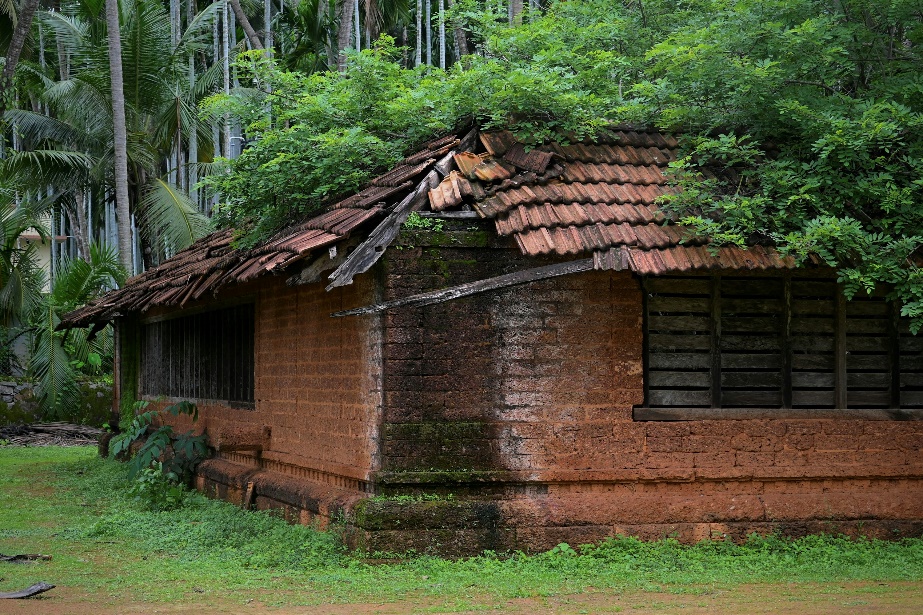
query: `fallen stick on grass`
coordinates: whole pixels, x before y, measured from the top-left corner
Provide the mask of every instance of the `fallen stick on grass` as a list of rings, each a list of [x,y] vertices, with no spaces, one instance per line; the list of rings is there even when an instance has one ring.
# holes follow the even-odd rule
[[[40,582],[20,591],[8,592],[0,592],[0,599],[22,599],[31,597],[53,589],[56,585],[49,584],[44,582]]]
[[[0,554],[0,561],[16,563],[20,562],[42,560],[52,560],[52,555],[34,554],[28,554],[8,555]]]

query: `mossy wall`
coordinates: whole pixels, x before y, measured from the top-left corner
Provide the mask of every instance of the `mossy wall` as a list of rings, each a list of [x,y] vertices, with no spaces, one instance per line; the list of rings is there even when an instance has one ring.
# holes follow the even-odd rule
[[[112,399],[112,386],[104,382],[79,382],[80,402],[74,407],[69,409],[63,415],[48,419],[42,416],[38,408],[36,384],[26,381],[0,381],[0,426],[15,424],[26,424],[48,420],[53,420],[95,426],[100,426],[110,418]]]

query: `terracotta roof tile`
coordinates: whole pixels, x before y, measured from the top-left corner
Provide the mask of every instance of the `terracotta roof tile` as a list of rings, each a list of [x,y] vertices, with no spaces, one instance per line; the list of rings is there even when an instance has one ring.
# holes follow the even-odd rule
[[[450,135],[432,142],[419,152],[405,159],[405,163],[372,181],[370,185],[302,223],[286,228],[256,248],[249,250],[236,250],[232,245],[233,231],[223,230],[210,234],[156,267],[129,279],[123,287],[67,315],[64,320],[65,326],[82,326],[111,319],[114,315],[131,311],[143,311],[153,306],[180,304],[215,292],[229,284],[244,282],[261,275],[282,270],[319,249],[342,240],[364,223],[382,214],[381,203],[395,202],[412,189],[412,180],[429,169],[437,158],[459,143],[457,136]]]
[[[493,132],[480,132],[479,139],[489,154],[500,156],[504,155],[510,147],[516,143],[516,139],[512,133],[508,131],[497,131]]]
[[[480,139],[487,153],[460,152],[453,159],[459,171],[453,171],[429,192],[430,208],[435,211],[454,209],[469,201],[480,216],[493,219],[499,235],[512,236],[523,253],[535,256],[593,254],[595,268],[630,269],[642,275],[708,269],[774,269],[795,267],[793,257],[781,257],[774,249],[758,246],[745,250],[734,246],[712,249],[680,227],[664,223],[665,215],[655,206],[658,198],[677,190],[668,184],[662,168],[675,157],[676,140],[671,136],[630,127],[608,131],[596,143],[572,141],[566,145],[552,143],[527,151],[508,131],[481,133]],[[286,229],[252,251],[234,250],[231,230],[213,233],[159,266],[129,280],[124,287],[66,316],[66,324],[79,326],[108,319],[117,314],[198,299],[225,286],[284,269],[317,250],[341,240],[374,217],[381,215],[413,187],[417,178],[432,167],[433,162],[460,142],[454,134],[434,141],[355,194],[310,219]]]
[[[503,159],[517,167],[537,173],[542,173],[546,170],[553,157],[553,153],[534,149],[527,152],[522,144],[516,142],[504,154]]]
[[[454,160],[456,165],[462,174],[470,178],[474,178],[474,169],[483,161],[482,157],[470,152],[462,152],[455,155]]]

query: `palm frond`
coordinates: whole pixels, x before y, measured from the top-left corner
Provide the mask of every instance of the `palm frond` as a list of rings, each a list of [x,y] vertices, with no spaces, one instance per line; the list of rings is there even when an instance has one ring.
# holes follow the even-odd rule
[[[182,34],[178,50],[181,49],[184,54],[203,48],[210,48],[212,44],[212,26],[215,20],[219,18],[218,12],[223,5],[223,2],[219,0],[210,4],[198,13]]]
[[[14,0],[0,0],[0,14],[4,14],[9,17],[12,27],[15,28],[17,21],[17,17],[16,4]]]
[[[198,211],[195,205],[186,194],[167,182],[158,178],[150,182],[146,187],[140,203],[139,228],[147,240],[152,242],[159,238],[167,243],[173,252],[183,249],[210,231],[209,219]]]
[[[44,271],[38,264],[35,244],[30,243],[25,247],[4,255],[4,261],[0,266],[0,323],[7,325],[15,320],[22,320],[34,312],[40,303],[45,281]]]
[[[22,137],[34,143],[49,140],[69,144],[75,142],[80,134],[71,126],[55,118],[50,117],[44,114],[22,109],[10,109],[5,112],[4,117],[11,124],[15,124]]]
[[[76,17],[57,11],[37,11],[35,17],[41,24],[48,27],[53,33],[56,40],[72,49],[76,48],[85,43],[88,33],[88,23]]]
[[[14,181],[23,187],[40,186],[50,183],[64,185],[85,175],[95,161],[89,156],[81,152],[49,149],[11,153],[6,159],[0,160],[0,180]]]
[[[40,393],[38,397],[38,403],[44,417],[56,418],[65,414],[80,401],[76,385],[76,373],[69,356],[63,344],[63,334],[54,330],[60,321],[51,303],[46,303],[42,311],[41,318],[36,320],[32,333],[32,350],[29,372],[39,383]]]

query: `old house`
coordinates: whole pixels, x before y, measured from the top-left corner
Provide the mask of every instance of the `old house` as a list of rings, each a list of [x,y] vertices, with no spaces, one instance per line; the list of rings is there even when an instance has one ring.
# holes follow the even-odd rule
[[[229,232],[217,232],[68,318],[70,326],[116,322],[119,342],[118,382],[121,399],[191,399],[197,402],[216,455],[200,466],[198,487],[236,502],[281,510],[302,523],[346,518],[352,542],[373,549],[435,548],[445,552],[547,548],[563,541],[578,545],[618,533],[689,540],[757,532],[845,532],[887,537],[919,535],[923,529],[923,423],[923,340],[912,336],[884,295],[844,301],[832,272],[818,265],[798,268],[768,247],[710,249],[663,220],[654,200],[669,190],[662,170],[675,154],[676,140],[656,132],[614,129],[595,143],[552,144],[527,150],[508,133],[469,133],[436,141],[355,195],[249,252],[231,249]]]

